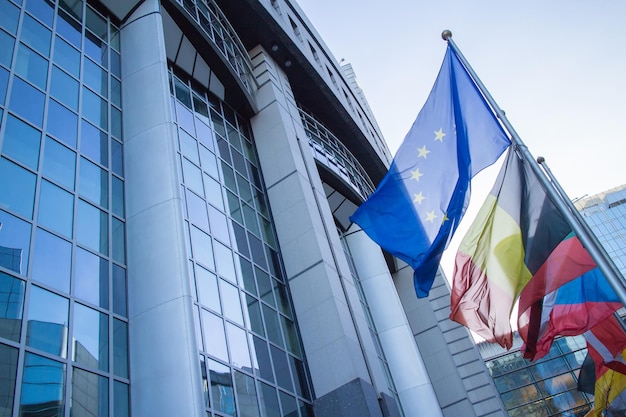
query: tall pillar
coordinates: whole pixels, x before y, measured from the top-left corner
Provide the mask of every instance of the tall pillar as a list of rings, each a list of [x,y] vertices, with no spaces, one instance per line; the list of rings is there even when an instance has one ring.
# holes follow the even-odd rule
[[[192,312],[192,300],[188,270],[176,152],[176,135],[172,117],[162,19],[158,0],[146,0],[129,18],[121,30],[122,55],[122,87],[124,107],[124,162],[126,186],[129,323],[130,368],[132,416],[205,416],[198,355]]]
[[[422,358],[416,344],[381,250],[355,223],[345,235],[372,317],[403,409],[406,416],[442,416],[441,409]]]

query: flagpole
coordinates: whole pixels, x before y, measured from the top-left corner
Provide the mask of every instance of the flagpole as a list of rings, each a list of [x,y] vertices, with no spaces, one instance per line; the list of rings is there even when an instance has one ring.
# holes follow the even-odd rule
[[[620,272],[616,273],[617,269],[595,237],[583,226],[584,220],[579,220],[573,213],[565,201],[571,203],[559,184],[560,193],[555,185],[556,179],[552,182],[548,179],[528,149],[507,118],[504,112],[500,108],[452,39],[452,33],[448,30],[444,30],[441,35],[444,41],[447,41],[470,75],[479,89],[509,133],[513,143],[525,162],[530,166],[547,193],[561,212],[602,272],[622,303],[626,306],[626,283]],[[578,213],[574,206],[574,211]]]

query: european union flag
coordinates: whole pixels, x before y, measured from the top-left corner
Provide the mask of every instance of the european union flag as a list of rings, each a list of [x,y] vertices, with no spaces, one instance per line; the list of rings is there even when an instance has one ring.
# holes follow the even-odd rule
[[[494,163],[506,148],[510,145],[510,141],[490,107],[453,50],[449,45],[444,60],[435,84],[425,104],[397,152],[389,170],[374,193],[362,204],[350,219],[356,223],[378,244],[385,250],[413,266],[415,288],[418,297],[426,297],[432,285],[442,254],[458,225],[469,203],[470,189],[470,179],[481,170]]]

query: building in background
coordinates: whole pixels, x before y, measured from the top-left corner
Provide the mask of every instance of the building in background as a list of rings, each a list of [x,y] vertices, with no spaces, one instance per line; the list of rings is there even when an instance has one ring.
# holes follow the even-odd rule
[[[296,3],[288,0],[150,0],[140,1],[0,0],[0,383],[0,416],[246,416],[273,417],[506,415],[479,353],[465,329],[449,321],[449,288],[440,274],[428,300],[415,298],[411,270],[385,254],[347,219],[386,173],[391,157],[351,67],[339,65]]]

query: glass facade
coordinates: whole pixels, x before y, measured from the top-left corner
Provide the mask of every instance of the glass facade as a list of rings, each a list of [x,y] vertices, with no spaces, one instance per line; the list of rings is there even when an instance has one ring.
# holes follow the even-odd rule
[[[124,198],[124,174],[122,169],[121,80],[119,29],[111,19],[82,1],[27,0],[19,2],[0,0],[0,194],[0,380],[0,416],[88,416],[129,415],[129,395]]]
[[[224,103],[172,71],[171,75],[172,105],[178,130],[181,190],[187,235],[192,286],[195,290],[194,314],[207,413],[213,416],[259,416],[303,417],[312,416],[311,395],[302,349],[265,194],[249,124]]]
[[[583,336],[559,338],[555,341],[549,354],[537,361],[531,362],[523,358],[519,350],[487,359],[486,364],[508,413],[511,417],[534,416],[540,417],[557,416],[584,416],[591,408],[593,404],[593,396],[577,391],[578,373],[587,353],[586,343]]]

